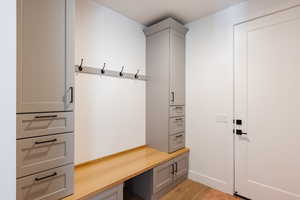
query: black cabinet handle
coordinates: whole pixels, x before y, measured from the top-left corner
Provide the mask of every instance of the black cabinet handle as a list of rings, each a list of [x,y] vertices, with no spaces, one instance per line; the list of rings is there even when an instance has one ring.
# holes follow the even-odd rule
[[[183,136],[183,135],[177,135],[176,138],[184,137]]]
[[[53,140],[41,141],[36,141],[35,144],[39,144],[50,143],[55,142],[58,140],[56,139],[51,139]]]
[[[56,118],[59,116],[57,115],[46,115],[42,116],[35,116],[36,119],[43,119],[52,118]]]
[[[175,100],[175,93],[173,92],[171,92],[171,101],[174,102]]]
[[[74,101],[74,89],[71,85],[70,90],[71,94],[71,98],[70,103],[73,103]]]
[[[175,171],[177,174],[178,170],[178,164],[179,163],[175,162]]]
[[[43,177],[39,178],[37,177],[36,176],[35,181],[39,181],[52,177],[57,175],[57,174],[55,171],[53,174]]]
[[[174,164],[172,164],[172,172],[171,172],[173,176],[175,173]]]

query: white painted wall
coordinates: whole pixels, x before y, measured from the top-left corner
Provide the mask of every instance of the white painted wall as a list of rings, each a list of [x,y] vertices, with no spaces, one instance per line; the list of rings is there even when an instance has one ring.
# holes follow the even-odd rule
[[[0,23],[1,27],[0,36],[0,42],[1,46],[0,51],[0,56],[2,64],[0,76],[0,91],[1,95],[0,106],[1,113],[0,118],[1,129],[0,152],[0,189],[1,199],[12,200],[16,199],[16,127],[16,1],[7,1],[1,2],[0,11]]]
[[[77,164],[145,144],[145,82],[132,80],[124,80],[116,78],[100,77],[95,75],[77,74],[75,77],[75,83],[76,93],[75,98],[76,102],[75,115],[75,159]],[[145,37],[143,31],[143,26],[107,8],[103,7],[91,0],[77,0],[76,39],[76,47],[75,60],[78,65],[82,56],[84,59],[84,64],[90,66],[101,67],[105,61],[108,69],[117,70],[121,70],[122,65],[125,65],[125,71],[135,73],[137,69],[141,69],[140,73],[145,74]]]
[[[186,110],[187,116],[187,146],[191,147],[190,168],[189,176],[193,179],[225,192],[233,193],[233,135],[232,130],[233,108],[233,25],[240,22],[276,11],[294,5],[299,4],[299,0],[252,0],[237,5],[187,25],[189,30],[187,37],[187,50],[186,54],[187,74],[187,86],[186,84],[187,96]]]

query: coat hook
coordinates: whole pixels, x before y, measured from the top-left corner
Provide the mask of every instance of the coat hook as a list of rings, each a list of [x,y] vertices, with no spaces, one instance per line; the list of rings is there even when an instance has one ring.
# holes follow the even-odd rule
[[[138,79],[140,77],[138,75],[140,70],[138,69],[135,75],[134,74],[135,79]]]
[[[81,63],[79,67],[78,66],[79,71],[82,71],[84,69],[82,68],[83,62],[83,57],[81,60]]]
[[[122,69],[120,73],[119,74],[122,78],[123,75],[124,65],[123,67],[122,65]]]
[[[105,72],[106,63],[105,62],[101,70],[101,74],[104,74]]]

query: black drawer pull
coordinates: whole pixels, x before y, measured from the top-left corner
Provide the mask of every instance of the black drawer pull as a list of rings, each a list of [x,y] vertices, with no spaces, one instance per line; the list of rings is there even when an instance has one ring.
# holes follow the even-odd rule
[[[175,173],[179,172],[178,171],[178,163],[176,161],[175,166]]]
[[[176,118],[178,119],[174,119],[177,121],[183,121],[183,118]]]
[[[43,119],[52,118],[56,118],[59,116],[57,115],[46,115],[42,116],[35,116],[36,119]]]
[[[39,181],[52,177],[57,175],[57,174],[55,171],[53,174],[43,177],[39,178],[37,177],[36,176],[35,181]]]
[[[58,140],[56,139],[51,139],[53,140],[43,141],[39,141],[41,142],[37,141],[36,140],[35,144],[39,144],[50,143],[55,142]]]
[[[177,135],[176,138],[184,137],[183,136],[183,135]]]

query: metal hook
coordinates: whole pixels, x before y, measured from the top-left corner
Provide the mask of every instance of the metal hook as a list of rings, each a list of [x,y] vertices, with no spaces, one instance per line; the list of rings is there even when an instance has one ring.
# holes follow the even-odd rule
[[[140,70],[138,69],[135,75],[134,74],[135,79],[138,79],[139,78],[138,74]]]
[[[119,74],[122,78],[123,75],[124,65],[123,67],[122,65],[122,69],[120,73]]]
[[[83,62],[83,57],[81,60],[81,63],[79,67],[78,66],[79,71],[82,71],[84,69],[82,68]]]
[[[101,74],[104,74],[105,72],[106,63],[105,62],[101,70]]]

